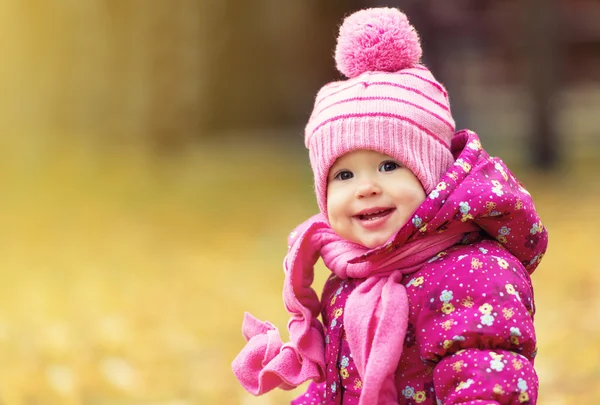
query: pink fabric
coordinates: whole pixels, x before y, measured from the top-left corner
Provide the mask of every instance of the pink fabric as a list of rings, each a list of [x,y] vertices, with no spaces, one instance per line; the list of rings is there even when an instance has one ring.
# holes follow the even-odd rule
[[[274,387],[291,388],[310,378],[323,383],[313,384],[302,400],[295,401],[298,405],[315,403],[340,404],[321,395],[341,390],[341,384],[355,384],[340,375],[339,353],[331,353],[333,343],[327,345],[329,386],[324,386],[323,329],[317,318],[319,310],[340,312],[348,343],[356,340],[347,333],[361,334],[363,329],[368,331],[352,348],[349,362],[342,366],[352,370],[356,358],[361,358],[361,377],[366,375],[369,380],[361,389],[373,390],[377,381],[382,381],[379,403],[392,404],[394,388],[399,402],[434,405],[438,400],[445,404],[463,404],[476,399],[488,401],[494,389],[504,391],[506,404],[535,403],[537,396],[537,379],[533,367],[536,345],[533,317],[535,311],[530,275],[537,267],[546,251],[548,236],[529,194],[500,159],[489,157],[482,148],[478,136],[471,131],[461,131],[453,137],[452,148],[457,161],[407,223],[387,244],[369,251],[338,239],[324,222],[322,216],[317,216],[302,224],[290,236],[291,247],[285,262],[285,302],[292,315],[290,343],[283,345],[276,328],[247,314],[243,328],[248,344],[234,362],[234,371],[246,389],[255,394],[267,392]],[[405,256],[416,263],[416,271],[403,279],[409,299],[409,322],[397,371],[395,389],[385,377],[386,371],[369,371],[382,347],[377,338],[379,329],[384,336],[386,322],[403,322],[404,314],[386,312],[385,305],[399,298],[403,291],[394,285],[395,273],[387,270],[397,267],[403,274],[410,271],[410,263],[404,260]],[[326,284],[321,309],[315,292],[311,289],[312,267],[322,253],[326,264],[347,280],[335,276]],[[373,304],[358,308],[365,314],[375,314],[372,325],[366,323],[367,316],[352,318],[348,304],[363,302],[359,288],[362,283],[364,294],[372,294]],[[439,236],[466,233],[471,229],[478,229],[465,237],[460,244],[445,251],[446,242]],[[329,339],[344,332],[324,316]],[[439,252],[420,267],[418,254],[427,257],[429,248]],[[397,353],[394,344],[402,344],[401,336],[397,334],[388,347],[390,353]],[[334,307],[333,294],[341,284],[353,286],[341,290]],[[354,279],[362,270],[371,275],[366,279]],[[384,370],[393,360],[384,358],[379,365]],[[507,362],[497,364],[495,355],[503,356]],[[421,245],[420,237],[433,242]],[[369,347],[369,335],[373,342]]]
[[[422,55],[422,51],[418,34],[409,22],[405,14],[394,8],[373,8],[358,11],[347,18],[340,28],[340,34],[335,52],[336,66],[341,73],[350,78],[355,77],[366,71],[383,71],[394,72],[418,63]]]
[[[396,385],[400,403],[427,405],[460,405],[493,400],[500,404],[509,405],[536,404],[539,383],[533,366],[537,346],[533,320],[535,311],[533,288],[529,275],[535,271],[541,262],[548,243],[548,233],[537,212],[531,196],[500,159],[489,156],[482,147],[478,135],[471,131],[459,131],[453,139],[452,148],[457,161],[393,240],[393,245],[401,246],[421,234],[424,239],[472,223],[479,229],[467,235],[455,246],[442,250],[419,269],[403,278],[409,302],[409,320],[401,358],[396,371]],[[324,287],[321,299],[324,331],[326,335],[327,381],[314,385],[293,403],[297,405],[352,405],[362,382],[355,375],[354,353],[348,350],[343,331],[348,327],[341,316],[348,311],[348,299],[364,280],[329,278]],[[386,245],[368,253],[370,257],[387,254],[390,248]]]
[[[446,232],[423,239],[414,240],[384,255],[380,254],[370,260],[360,260],[370,251],[362,246],[343,240],[333,232],[322,214],[318,214],[299,226],[290,236],[291,247],[285,259],[284,303],[291,316],[288,326],[291,342],[283,344],[278,331],[271,323],[259,321],[250,314],[246,314],[242,330],[248,343],[233,362],[233,371],[245,388],[254,395],[260,395],[276,387],[287,389],[295,387],[310,379],[322,382],[325,371],[324,346],[322,326],[317,318],[320,311],[320,301],[311,286],[313,279],[313,268],[320,255],[328,268],[341,278],[366,279],[349,297],[344,317],[349,344],[364,384],[360,404],[397,404],[397,394],[393,376],[401,355],[408,316],[408,302],[405,288],[400,282],[403,275],[419,269],[425,261],[438,252],[458,242],[464,233],[473,229],[468,225],[454,232]]]

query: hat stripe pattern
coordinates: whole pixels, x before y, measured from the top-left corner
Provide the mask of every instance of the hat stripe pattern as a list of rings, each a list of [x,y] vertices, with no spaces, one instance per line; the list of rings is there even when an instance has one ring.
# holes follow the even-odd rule
[[[399,88],[417,94],[422,97],[435,104],[439,107],[449,112],[450,110],[448,106],[436,100],[428,95],[422,91],[415,88],[400,84],[396,83],[388,82],[376,82],[368,84],[371,86],[373,85],[378,86],[390,86]]]
[[[417,74],[406,75],[407,71],[402,71],[394,74],[380,72],[374,73],[353,79],[352,85],[330,92],[327,85],[320,93],[317,98],[321,107],[316,107],[306,128],[306,146],[309,147],[310,141],[315,132],[334,116],[349,113],[383,112],[399,115],[415,115],[414,120],[427,123],[433,133],[439,133],[438,128],[443,125],[442,132],[454,132],[454,124],[447,101],[446,91],[440,91],[441,85],[434,85],[429,79]],[[387,98],[405,100],[404,107],[399,106],[397,102],[383,102]],[[358,100],[345,107],[341,101],[354,99]],[[324,99],[329,101],[328,106],[322,106]],[[449,148],[449,139],[444,145]],[[374,101],[381,96],[381,102]]]
[[[401,72],[401,74],[415,77],[420,79],[435,87],[447,97],[447,93],[445,89],[438,83],[434,81],[432,81],[428,79],[413,73],[409,72]]]
[[[435,133],[431,131],[426,127],[420,124],[416,121],[406,116],[399,115],[391,113],[375,112],[370,113],[365,113],[347,114],[335,116],[325,121],[320,123],[319,126],[314,130],[316,131],[326,124],[340,120],[346,119],[357,118],[367,118],[380,117],[397,119],[404,122],[408,123],[416,127],[420,130],[426,133],[441,144],[445,148],[449,149],[449,146],[439,137]]]
[[[395,85],[405,89],[411,91],[410,87],[401,85],[385,81],[368,83],[363,80],[359,81],[354,80],[350,85],[343,88],[339,88],[348,82],[344,81],[334,82],[328,84],[323,88],[321,90],[314,107],[315,109],[314,115],[318,114],[317,107],[324,101],[330,97],[350,89],[350,88],[361,84],[365,85]],[[405,75],[414,77],[421,80],[434,87],[439,91],[447,98],[447,92],[441,85],[434,80],[431,80],[415,73],[406,70],[395,73],[395,76]],[[448,106],[433,99],[423,92],[413,88],[412,91],[416,92],[424,97],[428,98],[432,102],[437,103],[440,107],[445,108],[449,111]],[[420,64],[411,69],[429,73],[430,74],[429,70]],[[328,94],[326,92],[331,90],[335,90]],[[392,76],[388,74],[387,76]]]
[[[393,97],[381,96],[371,96],[367,97],[357,97],[349,98],[337,101],[327,106],[322,108],[319,112],[320,113],[330,108],[340,104],[348,102],[369,101],[389,101],[401,103],[406,104],[421,110],[440,120],[441,121],[452,130],[454,130],[454,125],[445,119],[441,116],[430,110],[429,110],[422,106],[404,99],[397,98]],[[319,128],[315,128],[316,131]]]

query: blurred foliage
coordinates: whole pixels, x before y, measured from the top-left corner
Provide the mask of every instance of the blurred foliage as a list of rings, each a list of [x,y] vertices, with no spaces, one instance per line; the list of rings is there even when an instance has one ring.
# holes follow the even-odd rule
[[[191,140],[209,136],[216,130],[271,126],[284,127],[306,121],[315,91],[326,81],[332,78],[334,69],[330,52],[334,45],[336,25],[350,3],[312,1],[284,3],[274,0],[250,3],[214,0],[160,0],[149,3],[142,0],[106,0],[39,2],[9,0],[0,2],[0,52],[3,56],[0,73],[0,131],[21,136],[40,136],[63,137],[65,133],[112,144],[127,144],[143,138],[158,150],[183,148]]]

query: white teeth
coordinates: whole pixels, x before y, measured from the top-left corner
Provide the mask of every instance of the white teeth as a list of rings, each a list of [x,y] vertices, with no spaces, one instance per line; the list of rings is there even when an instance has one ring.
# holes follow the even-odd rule
[[[374,220],[380,217],[380,215],[389,211],[389,209],[384,209],[376,211],[375,211],[364,214],[359,214],[359,218],[362,220],[366,220],[371,221],[369,220]]]

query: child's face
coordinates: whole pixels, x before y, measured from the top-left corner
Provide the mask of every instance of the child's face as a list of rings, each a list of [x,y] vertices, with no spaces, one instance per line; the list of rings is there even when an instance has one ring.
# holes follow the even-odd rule
[[[368,248],[374,248],[383,244],[405,224],[411,215],[427,197],[419,181],[411,171],[389,156],[370,150],[356,150],[348,153],[337,159],[329,171],[327,195],[327,204],[328,216],[331,227],[340,237],[360,244]]]

